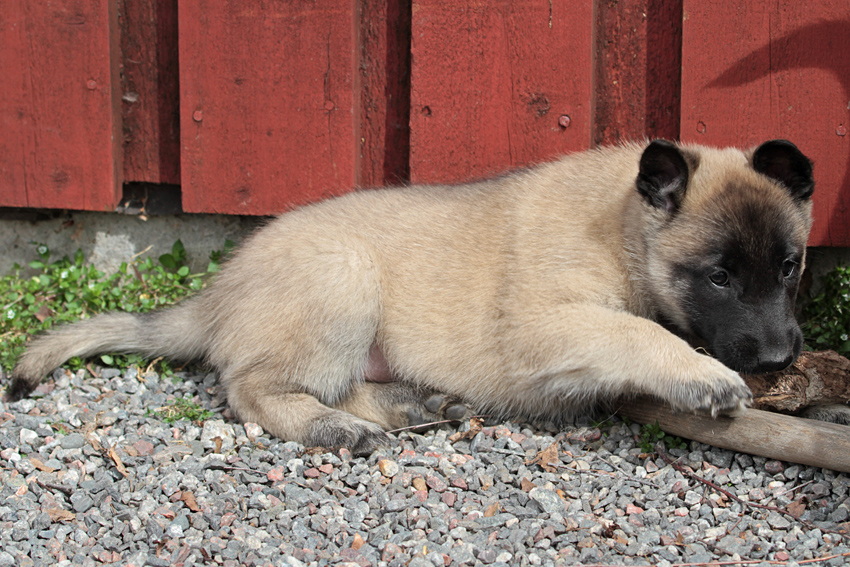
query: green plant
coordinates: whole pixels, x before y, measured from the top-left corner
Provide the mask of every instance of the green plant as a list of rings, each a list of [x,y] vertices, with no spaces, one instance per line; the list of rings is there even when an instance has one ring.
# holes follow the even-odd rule
[[[687,449],[687,444],[679,437],[669,435],[663,431],[657,421],[655,423],[642,425],[640,429],[639,444],[640,448],[646,453],[654,452],[656,444],[661,442],[669,449]]]
[[[604,429],[610,429],[614,424],[610,417],[597,420],[590,420],[590,425],[601,430]]]
[[[822,280],[822,288],[819,293],[808,299],[803,310],[804,321],[801,326],[808,346],[813,349],[832,349],[845,356],[850,356],[850,307],[850,266],[838,266],[824,276]]]
[[[209,410],[205,409],[198,403],[193,401],[189,398],[176,398],[171,405],[156,409],[147,411],[147,415],[158,417],[168,424],[172,424],[182,419],[186,419],[195,423],[201,425],[208,419],[212,418],[215,415]]]
[[[207,273],[214,273],[219,271],[221,263],[228,257],[237,244],[227,238],[225,241],[223,250],[217,251],[212,251],[210,254],[210,262],[207,268]]]
[[[206,273],[191,274],[186,262],[186,252],[179,239],[174,245],[170,254],[160,256],[158,264],[150,258],[122,264],[116,273],[107,275],[86,264],[82,251],[77,251],[73,258],[67,257],[51,262],[49,248],[35,242],[38,259],[28,265],[38,272],[28,279],[21,276],[21,267],[16,264],[13,273],[0,279],[0,338],[3,346],[0,350],[0,365],[8,371],[23,351],[24,343],[32,335],[50,328],[59,323],[73,321],[106,311],[119,310],[130,312],[145,312],[157,307],[170,304],[203,287]],[[123,368],[132,364],[141,364],[142,358],[131,355],[106,354],[98,359],[98,364]],[[87,362],[76,357],[68,362],[68,367],[75,370],[86,366]],[[223,253],[219,252],[214,262],[216,267]]]

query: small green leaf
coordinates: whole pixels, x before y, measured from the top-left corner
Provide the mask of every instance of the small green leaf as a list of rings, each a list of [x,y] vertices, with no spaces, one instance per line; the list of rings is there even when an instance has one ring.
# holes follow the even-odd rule
[[[177,263],[174,257],[170,254],[164,254],[159,257],[159,262],[165,267],[171,269],[176,269]]]
[[[183,244],[181,240],[178,239],[172,246],[172,254],[176,260],[182,263],[186,258],[186,251]]]
[[[112,356],[107,354],[105,354],[100,357],[104,364],[110,366],[114,365],[114,360]]]

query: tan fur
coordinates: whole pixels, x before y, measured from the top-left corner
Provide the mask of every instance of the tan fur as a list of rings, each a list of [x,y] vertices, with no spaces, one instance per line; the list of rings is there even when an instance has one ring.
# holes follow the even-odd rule
[[[460,398],[477,408],[508,414],[555,418],[586,409],[597,400],[638,393],[654,394],[682,410],[732,411],[744,406],[750,394],[739,375],[653,321],[659,314],[680,312],[667,270],[672,261],[702,243],[704,207],[730,178],[764,192],[767,199],[790,200],[781,188],[749,167],[750,154],[732,149],[685,148],[693,175],[681,213],[694,218],[657,242],[665,217],[644,202],[634,187],[644,143],[572,154],[558,161],[491,180],[454,187],[432,186],[363,191],[288,212],[249,238],[206,291],[158,317],[151,317],[122,342],[89,341],[85,335],[98,328],[100,334],[117,332],[112,320],[99,317],[34,339],[15,372],[15,378],[32,385],[68,357],[104,350],[136,350],[146,354],[205,359],[219,371],[232,407],[244,421],[255,421],[280,438],[320,444],[335,442],[369,448],[381,440],[380,429],[405,424],[404,409],[436,391]],[[376,343],[401,385],[363,382],[370,351]],[[808,210],[801,211],[798,231],[803,239],[809,230]],[[179,323],[179,333],[158,334]]]

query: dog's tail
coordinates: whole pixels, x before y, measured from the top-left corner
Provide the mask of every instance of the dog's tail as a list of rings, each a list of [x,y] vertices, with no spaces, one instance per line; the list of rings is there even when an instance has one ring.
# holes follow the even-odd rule
[[[204,323],[203,310],[200,302],[195,297],[171,308],[143,314],[134,314],[117,312],[99,315],[92,318],[59,327],[33,339],[12,372],[12,380],[4,396],[7,401],[18,400],[28,395],[48,373],[72,357],[87,357],[102,353],[134,353],[151,358],[161,356],[180,361],[188,361],[201,358],[206,355],[209,333],[208,326]]]

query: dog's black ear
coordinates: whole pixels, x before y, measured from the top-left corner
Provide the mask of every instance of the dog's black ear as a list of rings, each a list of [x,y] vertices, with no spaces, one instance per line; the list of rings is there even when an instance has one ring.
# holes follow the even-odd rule
[[[754,169],[759,172],[782,184],[796,200],[807,200],[812,194],[814,189],[813,170],[812,162],[792,143],[786,140],[772,140],[764,143],[755,150],[752,160]]]
[[[655,140],[647,146],[640,159],[639,173],[636,182],[637,189],[647,202],[654,207],[673,213],[678,210],[686,190],[689,178],[689,172],[686,160],[679,148],[673,143],[663,140]]]

